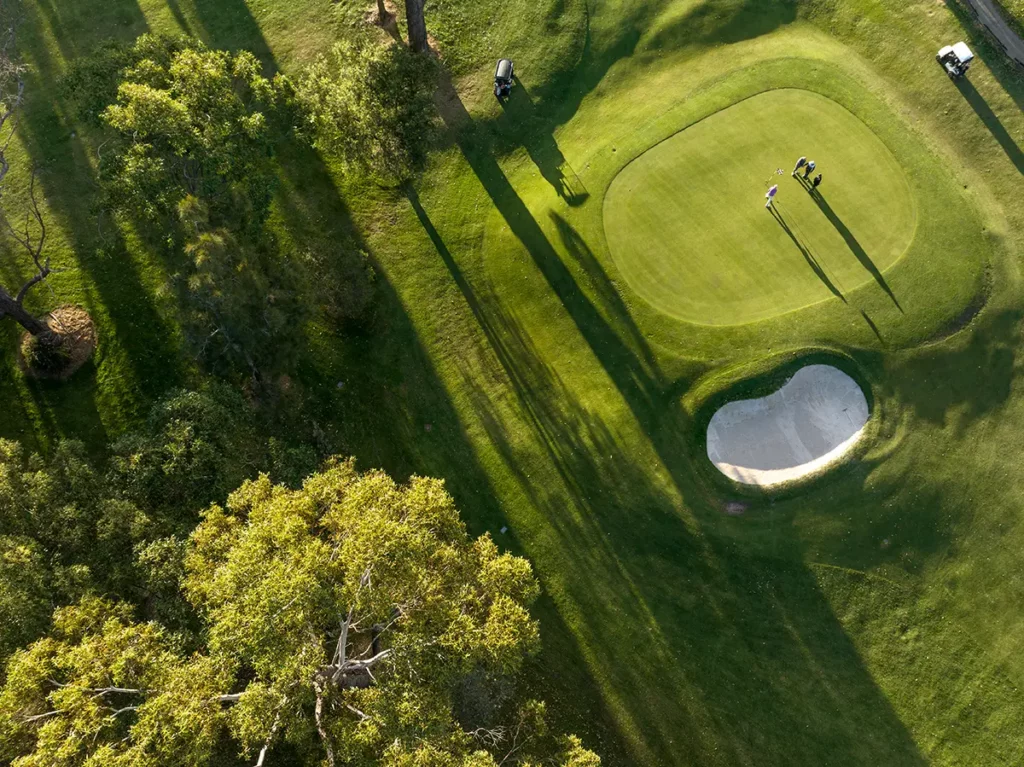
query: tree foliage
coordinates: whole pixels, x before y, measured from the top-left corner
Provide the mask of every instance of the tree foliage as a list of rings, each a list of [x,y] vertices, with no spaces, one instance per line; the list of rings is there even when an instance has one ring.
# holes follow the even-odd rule
[[[433,96],[437,80],[436,63],[428,57],[413,53],[399,44],[343,43],[336,44],[329,56],[322,56],[305,71],[297,86],[297,98],[303,114],[303,128],[316,147],[338,158],[348,167],[368,173],[388,182],[403,182],[423,169],[435,119]]]
[[[211,506],[190,538],[184,558],[183,589],[204,620],[206,643],[200,652],[186,652],[178,638],[155,623],[138,623],[126,606],[90,598],[56,613],[52,634],[14,655],[0,699],[0,755],[18,765],[204,765],[243,756],[258,762],[285,743],[308,764],[493,767],[500,764],[592,767],[600,762],[576,740],[547,733],[543,704],[524,700],[503,711],[508,724],[461,722],[454,712],[462,681],[472,673],[508,677],[537,646],[537,626],[527,610],[539,591],[527,561],[501,552],[487,536],[471,540],[441,482],[417,477],[401,487],[381,472],[357,473],[351,462],[335,460],[296,491],[274,485],[265,477],[243,484],[223,506]]]
[[[108,481],[115,492],[145,508],[158,512],[162,518],[194,522],[199,511],[215,500],[222,499],[248,475],[259,459],[259,451],[249,406],[237,391],[225,385],[212,385],[199,390],[173,390],[154,405],[143,427],[125,435],[113,444]]]
[[[62,83],[83,112],[101,108],[100,121],[112,133],[100,151],[105,206],[136,226],[153,248],[169,249],[179,268],[174,274],[186,335],[197,356],[213,368],[241,366],[259,381],[262,369],[280,363],[296,346],[290,341],[304,314],[292,277],[282,263],[273,237],[265,225],[276,183],[275,149],[291,120],[291,86],[285,77],[264,78],[259,62],[250,52],[231,53],[210,49],[196,39],[143,35],[132,45],[108,45],[73,67]]]
[[[143,218],[176,217],[180,203],[189,196],[200,198],[209,210],[210,225],[258,235],[269,205],[274,184],[273,157],[275,115],[289,97],[288,81],[280,76],[271,81],[263,76],[258,60],[249,52],[232,53],[209,49],[198,40],[144,35],[121,57],[110,54],[97,65],[99,79],[109,66],[119,65],[116,100],[101,112],[102,121],[114,129],[121,140],[113,152],[105,152],[107,187],[117,207],[129,210]],[[100,94],[109,93],[109,86],[98,82],[93,89]],[[96,96],[83,95],[85,100],[94,101]]]

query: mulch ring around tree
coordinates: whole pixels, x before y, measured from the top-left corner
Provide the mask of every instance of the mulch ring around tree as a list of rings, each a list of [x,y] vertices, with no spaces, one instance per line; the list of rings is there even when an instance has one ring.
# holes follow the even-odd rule
[[[28,333],[23,334],[19,348],[19,361],[26,374],[34,378],[50,380],[66,380],[86,363],[97,346],[98,337],[94,322],[88,313],[79,306],[66,305],[56,309],[41,319],[49,329],[62,340],[62,352],[66,357],[66,361],[62,368],[56,372],[38,370],[29,363],[29,346],[32,336]]]

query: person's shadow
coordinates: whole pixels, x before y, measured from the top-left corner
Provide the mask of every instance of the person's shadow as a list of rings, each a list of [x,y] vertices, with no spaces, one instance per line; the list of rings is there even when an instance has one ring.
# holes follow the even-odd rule
[[[508,119],[514,122],[512,128],[522,136],[523,145],[545,179],[570,206],[579,206],[589,198],[589,194],[582,182],[564,156],[547,127],[538,127],[544,125],[534,106],[532,97],[518,76],[513,76],[515,86],[509,96],[499,101]]]
[[[798,175],[798,179],[827,218],[843,239],[847,246],[866,270],[870,273],[876,282],[890,298],[898,310],[903,313],[901,305],[882,274],[865,250],[850,230],[832,208],[822,194],[819,187],[814,186],[812,181]]]
[[[785,219],[775,206],[771,205],[769,209],[772,215],[796,246],[818,278],[833,294],[846,304],[846,300],[839,288],[834,284],[817,260],[803,244],[789,226]]]

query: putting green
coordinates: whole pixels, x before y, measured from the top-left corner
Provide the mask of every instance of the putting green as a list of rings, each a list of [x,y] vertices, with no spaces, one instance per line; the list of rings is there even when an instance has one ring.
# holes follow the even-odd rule
[[[613,259],[633,289],[657,309],[676,318],[707,325],[736,325],[764,319],[830,298],[837,300],[866,282],[888,290],[882,272],[907,251],[916,226],[916,205],[901,166],[882,142],[858,117],[825,96],[799,89],[781,89],[758,94],[710,116],[648,150],[625,167],[611,183],[604,205],[604,228]],[[797,158],[803,154],[816,161],[824,179],[817,199],[789,175]],[[768,179],[779,186],[775,215],[764,208]]]

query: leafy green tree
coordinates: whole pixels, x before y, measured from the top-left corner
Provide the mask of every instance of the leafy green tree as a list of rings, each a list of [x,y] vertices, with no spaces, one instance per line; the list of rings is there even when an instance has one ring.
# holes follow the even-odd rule
[[[270,203],[275,177],[272,162],[274,143],[273,127],[274,114],[288,98],[288,81],[279,76],[272,81],[262,76],[260,64],[250,52],[233,53],[208,49],[198,40],[183,38],[173,39],[143,35],[134,45],[126,68],[121,69],[116,101],[103,111],[102,120],[116,131],[122,141],[113,152],[106,152],[108,187],[117,205],[145,218],[176,215],[177,206],[191,195],[205,201],[214,227],[230,225],[234,231],[258,232]]]
[[[555,737],[546,731],[543,705],[529,700],[514,707],[507,725],[463,723],[455,715],[455,700],[463,680],[471,674],[513,675],[539,639],[527,609],[539,590],[526,560],[500,553],[489,537],[470,539],[442,482],[417,477],[400,487],[381,472],[357,473],[351,462],[334,461],[295,492],[263,478],[245,483],[223,506],[211,506],[191,538],[184,561],[184,589],[206,623],[207,646],[199,653],[186,653],[176,638],[158,625],[134,623],[127,607],[89,599],[55,614],[53,634],[14,655],[0,699],[0,755],[19,767],[60,764],[111,765],[208,765],[243,755],[262,766],[268,753],[285,743],[308,764],[349,765],[496,767],[500,764],[593,767],[600,761],[574,738]]]
[[[133,547],[152,533],[152,520],[132,502],[110,497],[105,491],[102,477],[87,459],[83,444],[72,441],[60,442],[50,460],[44,462],[39,455],[27,455],[18,443],[0,440],[0,507],[5,511],[0,517],[0,535],[19,536],[33,540],[41,548],[52,571],[54,599],[67,602],[92,587],[124,594],[130,592],[136,580],[132,559]]]
[[[0,536],[0,665],[15,651],[39,637],[47,627],[53,607],[50,590],[50,576],[41,547],[31,538],[16,536]]]
[[[433,96],[437,80],[437,65],[432,59],[412,52],[400,45],[344,42],[336,45],[329,56],[321,56],[306,71],[298,82],[296,93],[303,116],[303,127],[317,148],[337,157],[348,167],[371,174],[386,182],[403,182],[423,169],[435,120]]]
[[[260,450],[253,426],[251,408],[236,390],[224,384],[214,384],[197,391],[173,390],[154,405],[143,427],[127,434],[114,443],[108,471],[108,482],[112,491],[148,510],[157,511],[164,520],[188,523],[190,530],[198,512],[215,500],[222,500],[248,476],[256,473],[252,467],[258,464]]]
[[[295,345],[288,340],[302,320],[303,308],[265,224],[276,182],[275,149],[290,116],[291,88],[285,77],[264,78],[258,61],[250,52],[231,53],[209,49],[198,40],[143,35],[129,48],[103,48],[95,61],[75,67],[63,83],[67,90],[79,83],[84,91],[77,99],[81,109],[93,109],[105,99],[115,98],[101,113],[102,123],[114,131],[100,157],[107,205],[121,216],[142,224],[138,227],[156,248],[169,248],[181,267],[173,276],[182,301],[185,333],[199,357],[212,367],[243,365],[257,382],[263,369],[277,363],[282,354],[290,355]]]

